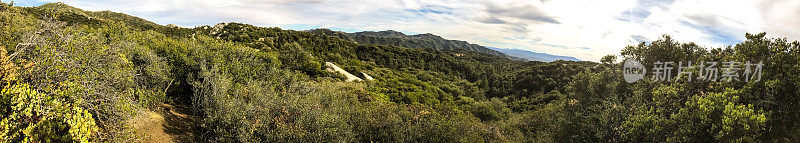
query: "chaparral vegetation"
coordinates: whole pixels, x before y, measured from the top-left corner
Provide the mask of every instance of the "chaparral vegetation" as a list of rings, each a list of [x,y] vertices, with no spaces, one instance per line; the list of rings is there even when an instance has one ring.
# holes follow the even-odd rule
[[[19,7],[9,3],[1,3],[0,9],[0,141],[5,142],[142,142],[142,130],[137,130],[128,121],[147,111],[162,111],[165,104],[186,107],[194,119],[191,130],[196,141],[207,142],[800,142],[800,42],[765,37],[765,33],[746,34],[747,41],[721,48],[701,47],[693,43],[681,43],[665,35],[660,39],[626,47],[616,56],[607,56],[599,63],[587,61],[564,61],[542,62],[513,59],[500,55],[461,49],[440,49],[417,45],[410,47],[378,41],[369,44],[323,33],[254,26],[242,23],[226,23],[188,28],[162,26],[140,18],[109,11],[85,11],[60,3],[52,3],[34,7]],[[764,61],[763,74],[761,81],[689,81],[676,77],[670,82],[653,81],[647,78],[633,83],[624,82],[620,60],[635,59],[644,63],[665,61]],[[328,69],[327,61],[364,80],[346,81],[347,77]]]

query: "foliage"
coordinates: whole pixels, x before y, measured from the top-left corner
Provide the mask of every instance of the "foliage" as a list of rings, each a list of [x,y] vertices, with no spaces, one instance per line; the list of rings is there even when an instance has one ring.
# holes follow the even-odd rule
[[[92,141],[98,131],[98,127],[95,122],[91,113],[84,109],[78,106],[82,101],[69,98],[76,92],[86,92],[79,89],[75,89],[57,90],[50,94],[44,94],[32,89],[27,84],[17,84],[12,86],[3,88],[2,95],[2,108],[5,109],[2,114],[2,120],[0,124],[2,131],[0,138],[5,141],[12,142],[31,142],[50,141],[61,142],[78,141],[83,142]],[[67,88],[75,85],[72,83],[64,83]]]
[[[703,134],[713,136],[714,141],[731,142],[754,142],[761,134],[765,129],[766,116],[761,110],[754,110],[752,105],[743,105],[739,103],[739,96],[740,92],[732,89],[728,89],[722,93],[711,93],[702,97],[700,96],[695,96],[690,100],[686,102],[686,107],[682,109],[676,114],[671,117],[681,124],[677,126],[678,130],[674,133],[674,137],[667,139],[671,141],[697,141],[710,139]]]
[[[8,56],[4,47],[0,47],[0,75],[2,78],[2,91],[0,91],[0,125],[0,139],[4,142],[36,142],[47,141],[64,142],[77,141],[84,142],[93,141],[99,131],[92,114],[80,106],[83,101],[72,98],[79,92],[86,92],[85,89],[81,89],[73,83],[68,82],[61,84],[61,88],[47,88],[48,93],[43,93],[31,88],[30,85],[17,83],[16,77],[18,68],[11,61],[11,57]]]
[[[0,46],[0,85],[4,86],[9,84],[13,81],[16,81],[17,76],[17,71],[19,67],[15,66],[15,65],[12,61],[10,56],[8,56],[8,53],[5,47]]]
[[[564,61],[544,62],[525,62],[453,47],[411,48],[386,45],[359,44],[343,33],[320,33],[267,28],[238,23],[227,23],[192,28],[166,27],[133,16],[106,11],[97,12],[85,11],[60,3],[47,4],[37,7],[16,7],[0,2],[1,45],[0,53],[4,137],[5,141],[67,141],[134,142],[125,121],[141,110],[157,110],[160,104],[181,104],[190,106],[199,118],[196,130],[209,142],[390,142],[797,142],[800,131],[798,120],[800,72],[800,42],[766,38],[764,34],[746,34],[747,41],[728,47],[707,49],[692,43],[680,43],[667,36],[652,42],[625,47],[619,56],[605,56],[601,63]],[[687,81],[676,76],[671,82],[658,82],[647,79],[634,83],[623,82],[621,64],[616,60],[638,59],[646,64],[658,61],[764,61],[763,80],[749,82]],[[371,75],[375,80],[344,82],[342,76],[325,70],[324,62],[331,62],[358,76]],[[383,39],[372,44],[396,41]],[[405,45],[426,45],[422,42]]]

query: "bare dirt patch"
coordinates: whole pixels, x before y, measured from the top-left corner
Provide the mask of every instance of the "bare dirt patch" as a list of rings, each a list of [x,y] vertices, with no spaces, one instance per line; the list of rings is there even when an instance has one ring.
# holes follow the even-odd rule
[[[197,127],[197,119],[188,108],[181,106],[174,106],[167,104],[161,104],[161,110],[156,112],[147,110],[142,114],[132,119],[131,124],[140,134],[142,138],[142,142],[153,143],[191,142],[195,142],[199,141],[195,128]]]

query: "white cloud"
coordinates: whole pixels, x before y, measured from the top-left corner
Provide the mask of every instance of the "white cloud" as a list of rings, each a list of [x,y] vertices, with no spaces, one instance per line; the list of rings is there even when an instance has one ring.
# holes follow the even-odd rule
[[[800,40],[800,1],[780,0],[776,0],[772,1],[764,1],[759,4],[758,9],[761,13],[761,19],[763,26],[762,28],[769,32],[769,33],[775,37],[786,37],[791,40]]]
[[[432,33],[450,39],[462,40],[482,45],[500,48],[514,48],[559,55],[572,56],[585,60],[597,61],[604,55],[617,53],[625,46],[635,44],[641,40],[654,40],[667,33],[682,42],[694,42],[702,46],[716,47],[744,40],[744,32],[756,33],[766,31],[772,37],[786,37],[792,40],[800,39],[800,1],[778,0],[753,1],[705,0],[676,0],[672,1],[636,0],[603,1],[589,0],[502,0],[490,1],[468,0],[388,0],[384,1],[370,0],[347,1],[339,0],[169,0],[73,0],[64,3],[88,10],[108,10],[126,13],[153,21],[160,24],[176,24],[182,26],[212,25],[221,22],[240,22],[263,26],[288,28],[321,27],[337,29],[368,30],[393,30],[416,33]]]

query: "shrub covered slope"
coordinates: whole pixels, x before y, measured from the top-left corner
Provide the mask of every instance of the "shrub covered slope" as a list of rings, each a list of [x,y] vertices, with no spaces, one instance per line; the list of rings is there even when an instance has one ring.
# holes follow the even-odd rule
[[[0,85],[3,89],[0,93],[0,138],[5,142],[73,141],[114,142],[131,142],[139,139],[124,121],[144,110],[157,110],[157,105],[164,103],[190,106],[200,118],[197,128],[204,142],[289,142],[302,141],[325,142],[716,142],[797,142],[800,138],[800,100],[798,96],[800,43],[767,38],[763,34],[748,34],[745,42],[724,48],[708,49],[689,43],[679,43],[666,36],[659,40],[626,47],[621,53],[623,59],[636,59],[645,63],[656,61],[765,61],[762,81],[691,81],[658,82],[647,79],[634,83],[624,83],[620,64],[609,57],[601,63],[564,61],[544,62],[526,62],[465,50],[438,50],[427,48],[408,48],[385,45],[364,45],[337,37],[298,31],[259,27],[238,23],[226,23],[192,28],[166,27],[135,17],[108,11],[95,12],[85,11],[59,3],[46,4],[38,7],[17,7],[4,3],[0,6]],[[351,73],[366,73],[376,79],[345,83],[342,76],[325,70],[325,62],[332,62]]]

